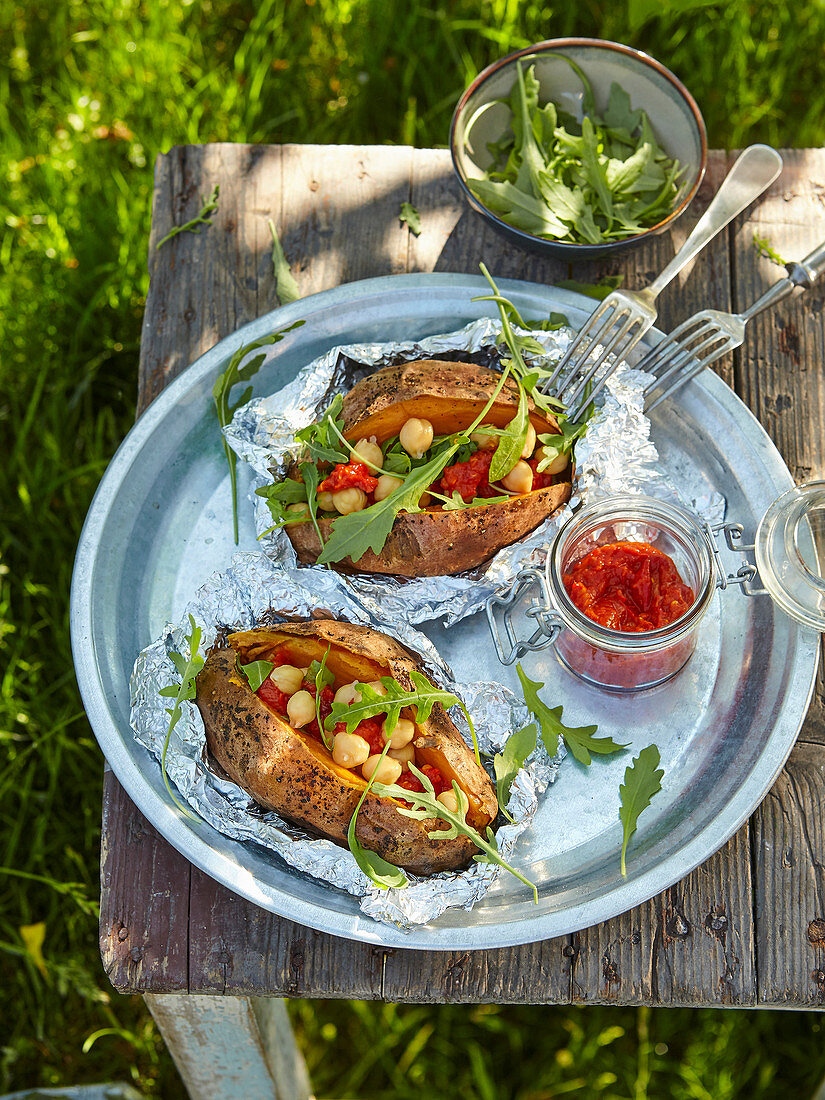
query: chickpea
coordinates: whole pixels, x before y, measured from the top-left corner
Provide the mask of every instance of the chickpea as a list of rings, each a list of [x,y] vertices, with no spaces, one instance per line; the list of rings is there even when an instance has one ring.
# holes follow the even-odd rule
[[[304,518],[308,519],[310,516],[308,505],[306,502],[298,502],[288,505],[286,511],[291,514],[303,514]]]
[[[407,719],[399,718],[394,729],[389,737],[391,749],[399,749],[409,744],[412,740],[415,734],[415,724]],[[387,735],[385,731],[384,736],[386,741]]]
[[[508,490],[518,493],[526,493],[531,491],[533,480],[533,472],[529,465],[524,460],[519,460],[513,468],[506,476],[501,479],[501,484]]]
[[[393,759],[399,761],[402,765],[403,770],[408,770],[409,764],[415,761],[415,750],[412,744],[407,744],[400,748],[390,748],[387,755]]]
[[[453,790],[449,790],[441,793],[437,796],[437,801],[446,807],[445,808],[454,813],[458,812],[459,808],[458,798]]]
[[[333,493],[328,491],[322,491],[317,494],[317,504],[319,509],[323,511],[335,511],[335,506],[333,500]]]
[[[376,502],[384,500],[393,492],[403,484],[403,480],[388,474],[383,474],[378,477],[374,495]]]
[[[352,487],[350,488],[342,489],[332,494],[332,500],[334,507],[340,514],[344,515],[354,513],[362,510],[366,507],[367,501],[367,494],[361,489]]]
[[[368,686],[372,687],[381,697],[386,697],[387,693],[387,688],[382,684],[380,680],[375,680],[377,681],[368,682]]]
[[[369,467],[380,469],[383,463],[383,454],[381,449],[375,441],[375,436],[370,440],[363,438],[358,441],[352,453],[351,461],[355,462],[359,461],[364,463]]]
[[[334,736],[332,754],[333,760],[342,767],[354,768],[365,763],[370,755],[370,746],[366,740],[355,733],[351,734],[342,732]]]
[[[565,453],[561,453],[556,455],[548,466],[541,472],[549,474],[556,474],[560,473],[567,468],[569,461],[569,454]],[[547,448],[541,447],[537,453],[537,457],[541,460],[552,455],[552,451],[548,452]]]
[[[287,713],[291,725],[296,728],[300,728],[313,720],[316,716],[315,698],[306,690],[299,690],[289,698],[287,705]]]
[[[288,665],[282,665],[274,668],[270,674],[270,680],[285,694],[290,696],[295,694],[300,689],[304,676],[304,671],[294,666]]]
[[[478,444],[480,450],[491,451],[496,449],[498,442],[498,436],[494,434],[488,434],[482,431],[476,431],[470,435],[470,440]],[[485,424],[480,427],[485,427]]]
[[[521,456],[524,460],[532,456],[535,449],[537,437],[535,429],[532,423],[528,422],[527,434],[524,447]]]
[[[403,425],[399,434],[399,438],[401,445],[410,456],[416,458],[422,457],[431,445],[434,437],[433,425],[427,420],[415,418],[410,418]]]
[[[402,773],[403,767],[400,761],[387,757],[382,760],[380,754],[375,754],[370,756],[362,766],[362,776],[368,780],[375,774],[375,781],[384,784],[395,783]]]
[[[361,702],[361,694],[355,688],[355,682],[350,683],[342,686],[335,692],[334,701],[340,703],[344,703],[349,706],[354,702]]]

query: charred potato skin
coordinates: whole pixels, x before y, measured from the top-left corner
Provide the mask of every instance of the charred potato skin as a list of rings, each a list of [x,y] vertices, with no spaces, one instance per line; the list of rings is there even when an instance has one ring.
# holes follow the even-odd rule
[[[461,573],[481,566],[498,551],[529,534],[570,498],[571,484],[565,481],[495,504],[446,512],[436,509],[398,515],[380,554],[369,550],[356,561],[348,558],[334,564],[337,570],[378,573],[410,578]],[[501,375],[479,365],[430,360],[386,367],[357,383],[345,396],[342,412],[345,436],[352,440],[375,435],[380,444],[397,433],[406,418],[414,416],[431,420],[438,434],[446,434],[471,423],[485,406]],[[315,563],[322,549],[314,524],[307,522],[285,527],[301,564]],[[509,378],[484,421],[500,427],[510,422],[518,409],[518,388]],[[537,412],[530,401],[530,419],[537,433],[559,433],[558,422]],[[319,527],[325,543],[330,537],[335,518],[319,519]]]
[[[237,633],[211,650],[197,679],[196,703],[204,721],[208,748],[224,772],[260,804],[303,827],[345,846],[349,820],[367,783],[335,765],[325,747],[308,736],[302,736],[259,700],[238,668],[239,646],[261,631]],[[398,814],[394,800],[379,797],[371,791],[361,806],[355,832],[362,845],[414,874],[425,875],[466,865],[476,848],[467,837],[438,840],[445,823],[432,819],[421,821]],[[296,644],[316,642],[319,656],[328,646],[347,646],[354,659],[367,659],[409,686],[408,671],[418,665],[403,647],[378,632],[328,619],[310,623],[280,626],[267,632],[271,639]],[[469,823],[482,830],[496,816],[497,804],[490,780],[475,761],[442,707],[435,705],[430,720],[419,727],[414,742],[423,759],[432,753],[454,771],[470,800]]]
[[[380,553],[376,554],[369,550],[355,562],[348,558],[334,564],[337,570],[390,574],[407,578],[447,575],[468,571],[481,565],[501,549],[530,533],[570,498],[570,483],[559,483],[501,503],[447,512],[429,511],[399,514]],[[312,523],[292,524],[286,529],[300,562],[306,565],[315,562],[322,549]],[[330,537],[334,520],[320,518],[319,527],[325,541]]]

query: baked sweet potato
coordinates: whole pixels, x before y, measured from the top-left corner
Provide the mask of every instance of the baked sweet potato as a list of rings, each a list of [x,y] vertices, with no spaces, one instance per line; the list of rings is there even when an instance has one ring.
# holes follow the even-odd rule
[[[379,553],[368,550],[355,561],[348,557],[333,563],[340,570],[390,574],[405,577],[447,575],[463,572],[479,566],[504,547],[529,534],[570,497],[570,466],[565,473],[551,479],[554,483],[510,496],[508,500],[447,510],[435,499],[420,512],[400,511]],[[342,416],[344,437],[354,443],[362,439],[374,439],[379,446],[397,436],[410,418],[430,423],[436,438],[467,429],[485,408],[501,376],[495,371],[473,364],[430,360],[386,367],[356,384],[343,400]],[[322,551],[317,529],[311,522],[297,522],[285,527],[300,562],[307,564],[316,561]],[[484,424],[502,429],[513,420],[518,410],[519,392],[516,382],[509,378],[484,418]],[[559,433],[558,423],[528,401],[529,419],[537,435]],[[319,514],[318,527],[325,543],[330,539],[337,516]]]
[[[390,675],[404,688],[412,687],[408,673],[419,665],[403,646],[383,634],[367,628],[330,619],[234,633],[211,650],[197,679],[196,703],[203,718],[209,749],[225,773],[262,805],[313,832],[346,846],[347,825],[367,784],[359,770],[338,766],[320,738],[302,728],[295,728],[252,690],[239,666],[264,659],[302,669],[327,654],[326,665],[335,678],[335,686],[375,681]],[[370,790],[357,816],[356,835],[361,844],[394,864],[420,876],[463,866],[477,849],[466,836],[441,841],[437,834],[446,827],[440,819],[415,820],[398,813],[396,800],[379,796]],[[445,791],[454,779],[468,798],[467,822],[483,833],[498,811],[493,786],[442,707],[436,703],[428,720],[415,726],[412,742],[416,764],[442,776]]]

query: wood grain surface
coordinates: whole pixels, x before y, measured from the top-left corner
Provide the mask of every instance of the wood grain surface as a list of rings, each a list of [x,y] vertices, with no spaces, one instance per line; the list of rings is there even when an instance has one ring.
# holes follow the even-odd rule
[[[821,678],[797,748],[764,804],[728,844],[676,886],[627,914],[568,937],[495,951],[436,953],[381,949],[317,933],[265,912],[221,887],[183,859],[152,829],[108,772],[105,781],[102,862],[101,953],[110,979],[119,990],[350,997],[411,1001],[825,1006],[825,689]],[[218,340],[277,305],[268,218],[276,225],[302,297],[356,279],[408,271],[475,272],[482,257],[494,275],[548,283],[571,277],[587,282],[620,272],[631,289],[652,281],[687,234],[724,176],[731,158],[714,151],[697,201],[672,230],[625,257],[569,266],[513,250],[462,203],[446,151],[397,147],[259,146],[225,145],[174,148],[157,162],[149,259],[151,282],[143,330],[138,408],[140,413],[174,376]],[[825,152],[809,150],[785,153],[786,169],[762,202],[716,239],[659,299],[660,325],[667,330],[700,308],[743,309],[783,273],[753,248],[755,230],[788,259],[800,259],[825,237]],[[825,476],[822,289],[816,289],[753,321],[744,348],[716,366],[760,418],[799,482]],[[183,234],[156,252],[155,243],[174,225],[193,216],[216,182],[222,199],[213,226],[198,235]],[[411,201],[420,211],[423,232],[416,238],[397,220],[402,201]]]

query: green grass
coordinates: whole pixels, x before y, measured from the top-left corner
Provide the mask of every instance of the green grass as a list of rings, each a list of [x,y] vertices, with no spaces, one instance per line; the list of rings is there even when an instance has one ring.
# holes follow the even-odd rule
[[[35,5],[0,0],[0,310],[3,321],[0,394],[0,980],[4,995],[0,1042],[0,1089],[121,1078],[140,1080],[149,1095],[181,1096],[174,1069],[140,1000],[112,994],[101,971],[96,940],[101,760],[74,685],[67,619],[72,558],[85,511],[105,465],[133,420],[140,325],[147,285],[146,254],[154,157],[176,143],[226,140],[444,144],[453,104],[466,83],[491,59],[543,37],[577,34],[611,37],[648,50],[686,80],[706,115],[712,144],[731,147],[759,139],[779,145],[825,145],[825,87],[819,78],[825,29],[825,5],[733,0],[685,12],[686,0],[671,0],[645,21],[645,0],[554,4],[508,0],[391,3],[385,0],[262,0],[258,5],[220,0],[57,0]],[[414,1093],[537,1098],[578,1090],[610,1096],[769,1097],[780,1079],[792,1095],[803,1095],[825,1071],[825,1056],[817,1016],[622,1009],[400,1007],[362,1004],[297,1002],[290,1007],[320,1095],[401,1096]],[[42,926],[42,959],[27,947],[21,928]]]

